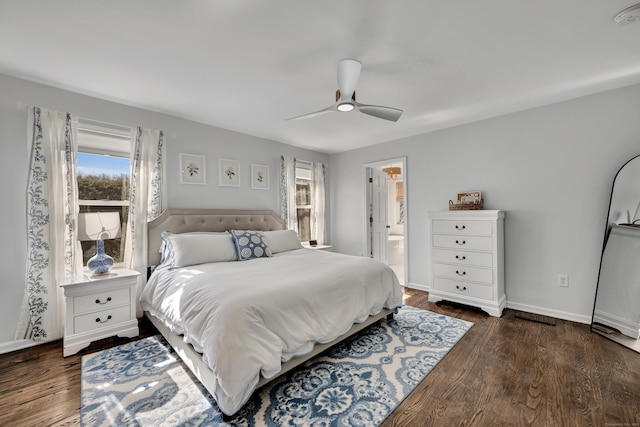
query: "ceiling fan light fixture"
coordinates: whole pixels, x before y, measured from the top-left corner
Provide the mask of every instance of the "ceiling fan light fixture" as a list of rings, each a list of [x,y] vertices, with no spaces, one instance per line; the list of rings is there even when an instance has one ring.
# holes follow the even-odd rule
[[[614,22],[618,25],[622,25],[631,23],[635,21],[640,21],[640,3],[627,8],[619,13],[613,18]]]
[[[346,102],[337,105],[337,110],[341,112],[347,112],[352,111],[355,107],[352,103]]]

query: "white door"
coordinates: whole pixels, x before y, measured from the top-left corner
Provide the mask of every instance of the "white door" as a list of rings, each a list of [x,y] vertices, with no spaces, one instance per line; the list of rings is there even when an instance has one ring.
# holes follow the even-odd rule
[[[387,190],[387,174],[380,170],[372,168],[367,168],[369,195],[369,225],[370,247],[371,251],[369,255],[373,258],[387,263],[388,219],[387,199],[388,195]]]

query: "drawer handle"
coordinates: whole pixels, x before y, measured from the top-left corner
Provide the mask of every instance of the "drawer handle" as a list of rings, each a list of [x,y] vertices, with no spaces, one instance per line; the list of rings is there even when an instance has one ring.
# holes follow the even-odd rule
[[[454,227],[458,230],[465,230],[466,228],[466,226],[464,225],[461,226],[457,225]]]
[[[96,299],[95,302],[97,304],[103,305],[108,303],[113,299],[110,297],[108,297],[105,302],[101,302],[101,300],[100,299]]]
[[[96,318],[96,323],[105,323],[112,319],[112,316],[110,315],[108,315],[107,319],[103,321],[99,318]]]
[[[465,245],[466,243],[466,241],[464,240],[461,241],[457,240],[454,242],[459,245]]]
[[[456,274],[460,276],[465,276],[466,274],[466,272],[464,271],[460,272],[457,270],[456,269]]]
[[[456,284],[456,289],[460,290],[461,291],[465,291],[467,290],[466,286],[459,287],[461,286],[457,285]]]
[[[466,260],[466,256],[460,256],[456,255],[455,258],[458,260]]]

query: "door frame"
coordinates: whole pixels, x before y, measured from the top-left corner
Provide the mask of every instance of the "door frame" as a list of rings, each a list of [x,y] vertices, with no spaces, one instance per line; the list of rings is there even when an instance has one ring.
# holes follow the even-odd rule
[[[368,192],[368,185],[367,168],[378,168],[393,163],[399,163],[402,165],[403,177],[403,189],[404,211],[405,216],[404,225],[404,237],[403,241],[404,249],[404,287],[409,284],[408,265],[409,254],[408,247],[409,237],[407,232],[409,223],[408,206],[408,173],[407,156],[402,157],[393,158],[362,164],[362,189],[364,197],[362,216],[361,214],[363,231],[362,252],[365,256],[369,257],[368,248],[368,242],[370,238],[369,233],[369,212],[367,192]]]

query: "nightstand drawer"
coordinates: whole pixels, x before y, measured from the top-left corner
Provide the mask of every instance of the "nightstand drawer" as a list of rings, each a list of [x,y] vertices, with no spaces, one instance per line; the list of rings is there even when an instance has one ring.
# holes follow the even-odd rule
[[[445,248],[469,250],[477,250],[492,251],[493,247],[492,237],[467,236],[465,235],[458,236],[444,235],[433,235],[433,246]]]
[[[463,235],[492,235],[493,231],[492,223],[489,221],[465,220],[434,220],[432,223],[433,231],[432,229],[433,234],[449,234],[454,235],[458,234]]]
[[[479,282],[489,284],[489,285],[493,283],[493,271],[490,269],[476,268],[462,265],[458,265],[434,263],[433,266],[433,273],[435,276],[449,278],[455,280],[461,280]]]
[[[130,305],[120,307],[74,317],[74,332],[75,334],[94,330],[124,322],[131,320],[131,312]]]
[[[130,302],[129,288],[101,292],[90,295],[75,297],[73,300],[74,314],[81,314],[94,312],[107,309],[113,307],[124,304],[129,304]]]
[[[456,263],[462,265],[469,265],[492,268],[493,264],[493,254],[485,252],[474,252],[446,249],[435,249],[433,252],[433,259],[435,262]]]
[[[479,284],[441,278],[434,278],[434,287],[438,290],[452,294],[456,294],[487,300],[493,299],[493,286]]]

